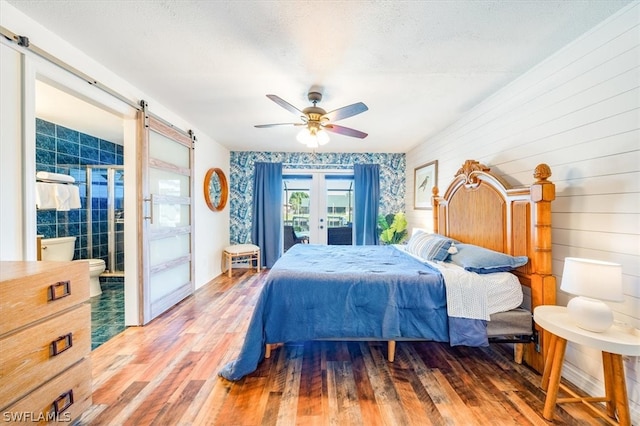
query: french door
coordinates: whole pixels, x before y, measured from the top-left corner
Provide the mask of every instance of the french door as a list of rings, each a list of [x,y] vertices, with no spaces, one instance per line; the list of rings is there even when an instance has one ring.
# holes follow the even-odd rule
[[[298,238],[306,238],[311,244],[348,245],[352,244],[353,219],[354,207],[353,174],[349,172],[305,171],[285,171],[283,173],[283,222],[285,227],[292,226]]]
[[[142,325],[147,323],[186,297],[192,294],[194,290],[193,244],[192,231],[193,213],[192,204],[193,183],[192,179],[193,159],[193,142],[190,136],[173,128],[143,111],[140,113],[144,122],[141,126],[140,173],[140,183],[138,198],[140,216],[139,223],[142,232],[139,239],[141,259],[140,278],[140,321]]]

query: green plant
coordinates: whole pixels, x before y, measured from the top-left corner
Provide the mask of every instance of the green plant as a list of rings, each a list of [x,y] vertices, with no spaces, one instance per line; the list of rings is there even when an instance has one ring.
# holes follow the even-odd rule
[[[403,242],[407,236],[407,222],[404,213],[400,212],[395,214],[391,213],[386,215],[379,215],[378,220],[378,224],[380,235],[380,239],[383,244],[398,244]]]

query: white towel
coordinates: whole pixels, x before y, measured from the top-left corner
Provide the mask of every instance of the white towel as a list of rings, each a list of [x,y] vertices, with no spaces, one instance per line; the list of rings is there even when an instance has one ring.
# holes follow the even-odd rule
[[[66,211],[70,210],[70,192],[67,184],[55,184],[55,195],[56,209],[59,211]]]
[[[40,182],[36,182],[36,208],[42,210],[53,209],[57,209],[56,201],[55,188],[55,184],[49,183]]]
[[[45,180],[50,182],[73,183],[75,182],[75,178],[69,175],[49,172],[41,171],[36,173],[36,178],[41,180]]]
[[[79,188],[78,186],[69,184],[70,185],[65,185],[68,187],[69,193],[69,208],[72,209],[77,209],[81,208],[81,204],[79,192]]]

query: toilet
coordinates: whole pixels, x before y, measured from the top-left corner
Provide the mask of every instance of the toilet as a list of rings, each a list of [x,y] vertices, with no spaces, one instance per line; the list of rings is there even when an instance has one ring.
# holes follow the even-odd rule
[[[41,239],[41,259],[44,261],[72,261],[74,255],[75,243],[76,237],[58,237],[60,238]],[[105,271],[106,266],[104,260],[98,259],[81,259],[75,261],[83,261],[89,263],[90,279],[90,297],[99,296],[102,292],[99,277],[101,273]]]

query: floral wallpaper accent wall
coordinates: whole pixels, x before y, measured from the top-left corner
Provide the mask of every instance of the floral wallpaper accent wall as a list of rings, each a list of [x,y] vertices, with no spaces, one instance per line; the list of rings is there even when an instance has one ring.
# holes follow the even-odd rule
[[[328,153],[232,151],[230,157],[230,179],[229,183],[230,191],[229,201],[230,209],[230,237],[231,243],[248,243],[251,239],[251,222],[253,191],[253,174],[255,162],[282,162],[285,169],[352,169],[353,164],[380,164],[380,213],[385,214],[389,213],[404,212],[405,202],[405,177],[406,161],[405,154],[387,153]]]

